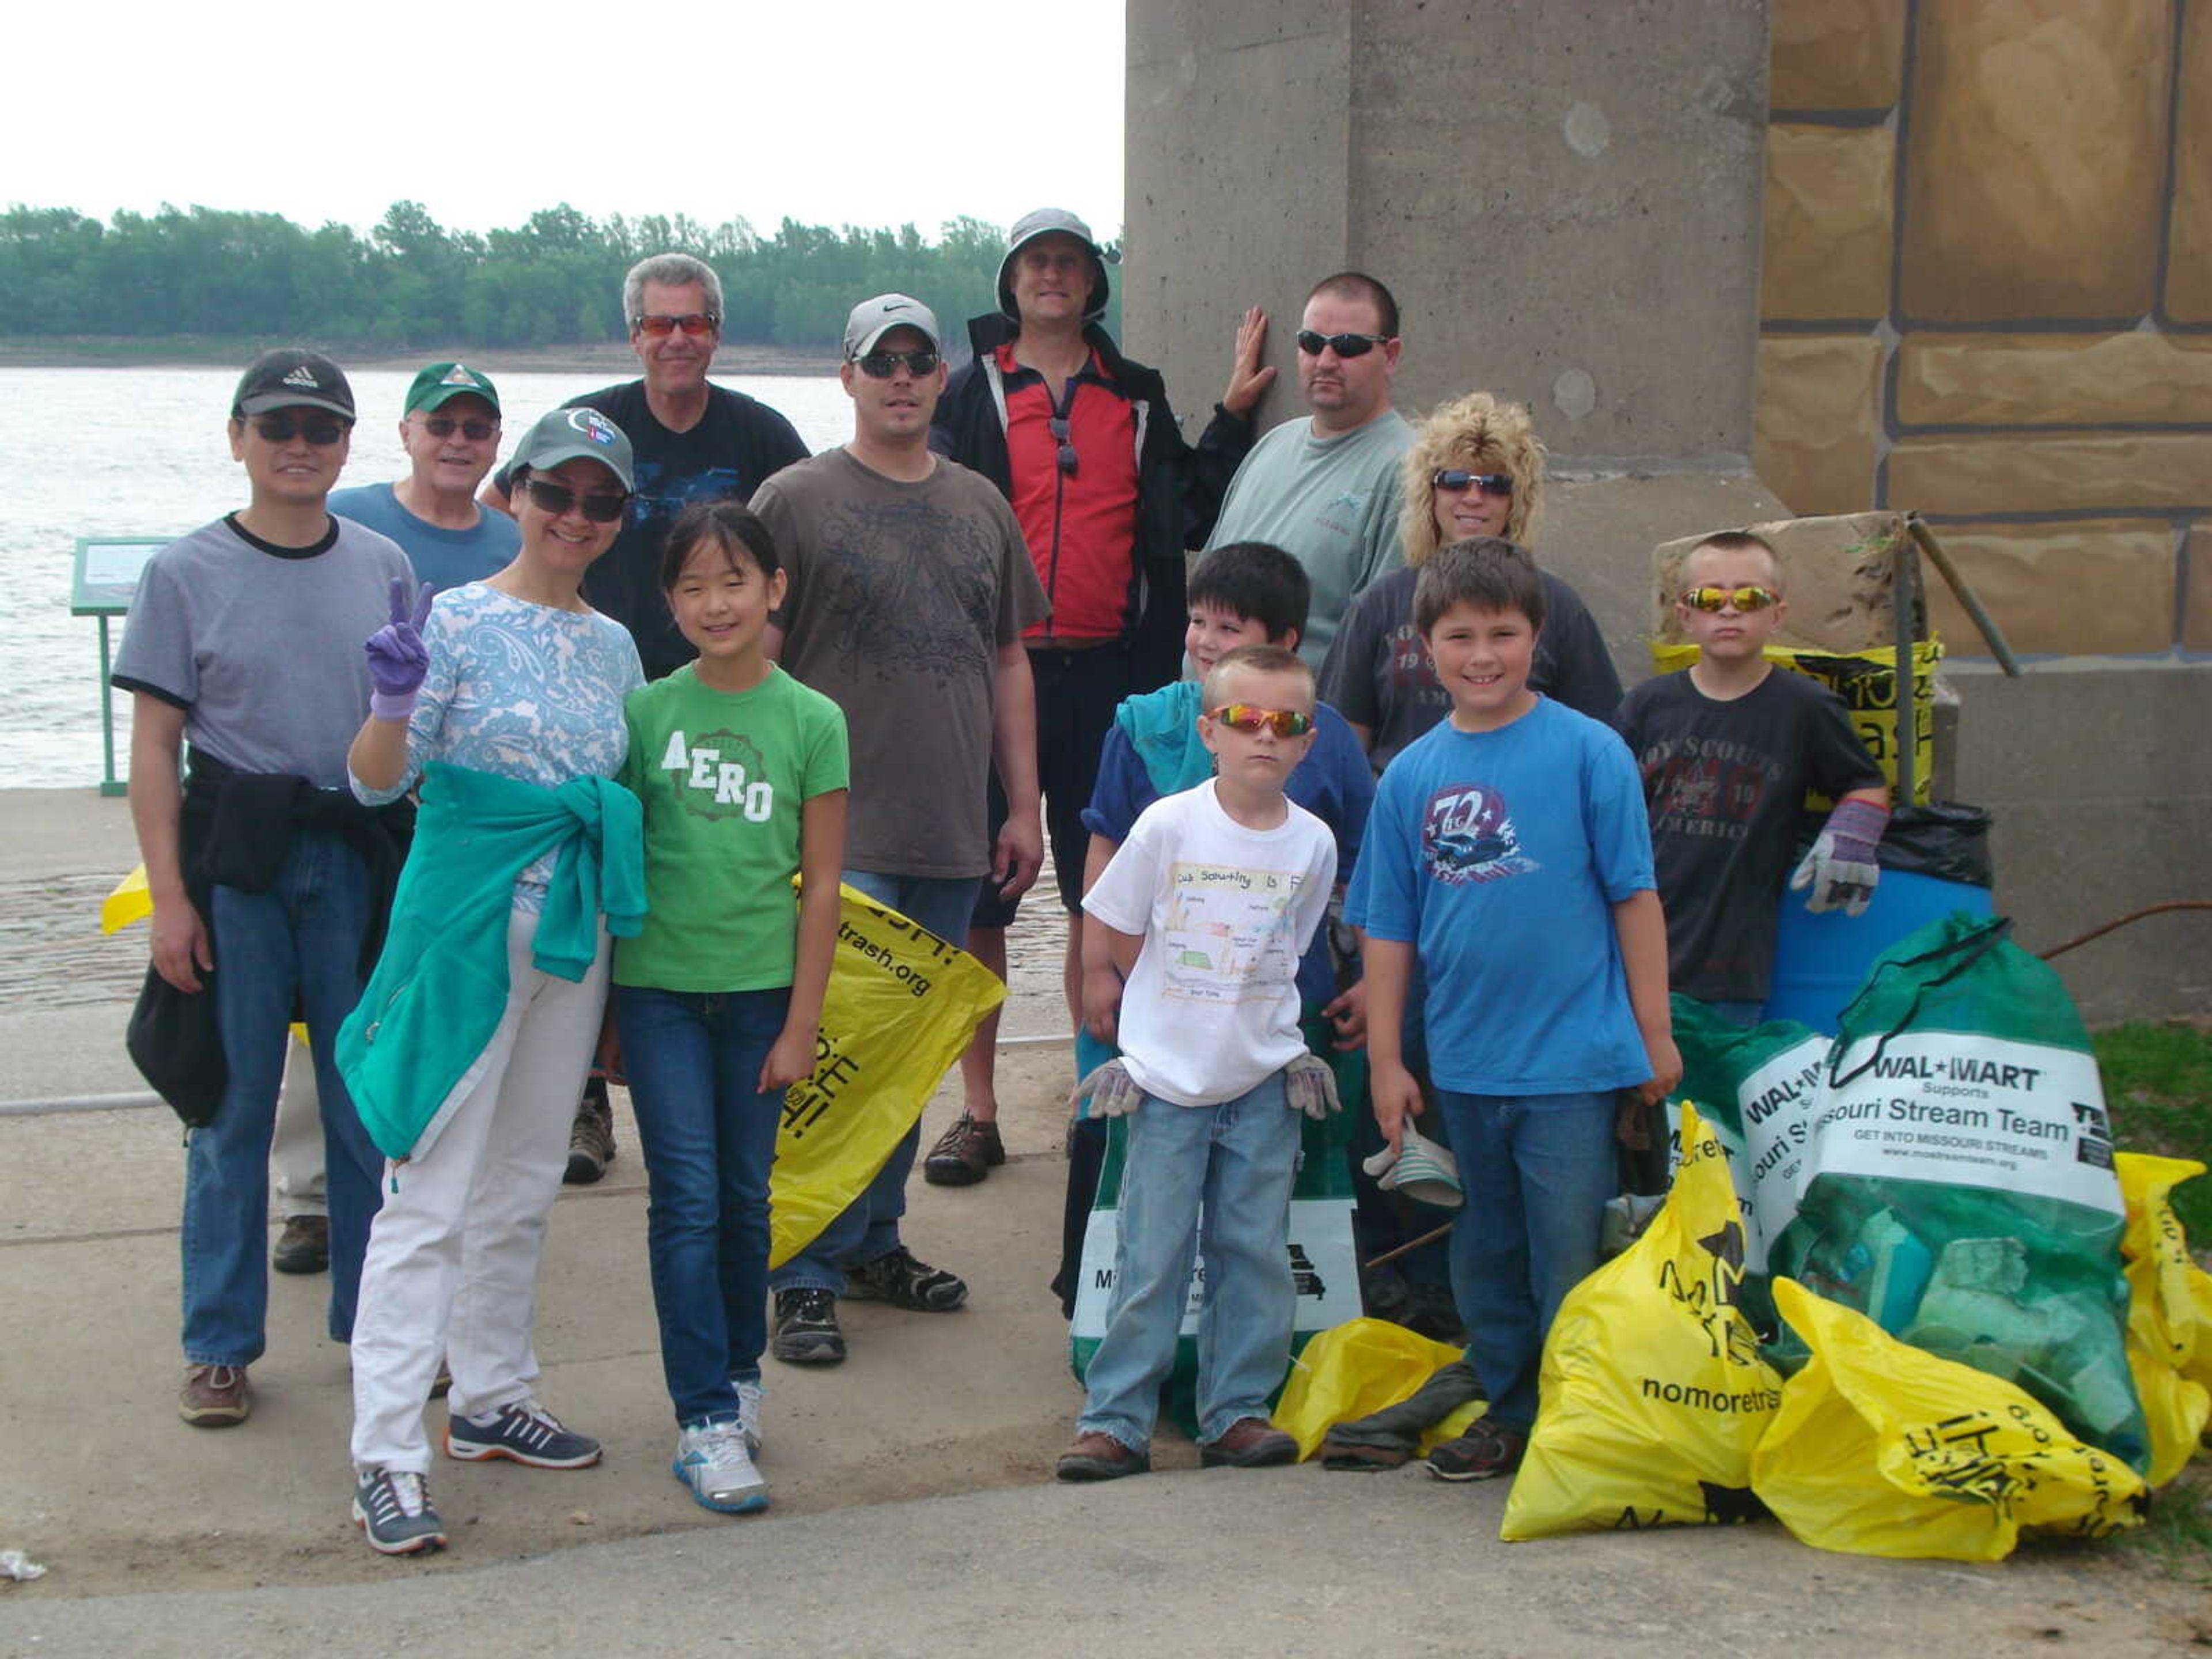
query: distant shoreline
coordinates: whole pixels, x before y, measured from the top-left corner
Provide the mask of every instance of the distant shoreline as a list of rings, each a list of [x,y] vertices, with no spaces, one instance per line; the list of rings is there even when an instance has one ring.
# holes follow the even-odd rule
[[[0,368],[198,368],[240,367],[272,342],[259,339],[204,337],[134,337],[85,336],[0,338]],[[322,346],[348,370],[410,371],[428,362],[461,358],[495,376],[503,372],[604,374],[611,380],[635,375],[637,361],[626,342],[595,344],[570,344],[477,350],[447,346],[395,349],[387,346]],[[716,352],[715,368],[720,375],[821,376],[835,374],[840,359],[833,348],[799,349],[726,341]]]

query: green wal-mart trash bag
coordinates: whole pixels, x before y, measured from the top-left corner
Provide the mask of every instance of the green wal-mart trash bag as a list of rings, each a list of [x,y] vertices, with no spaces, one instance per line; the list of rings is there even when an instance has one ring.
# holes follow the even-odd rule
[[[2078,1013],[2055,971],[2010,941],[2008,921],[1953,914],[1912,933],[1881,955],[1843,1015],[1813,1121],[1796,1217],[1773,1243],[1769,1268],[1856,1310],[1913,1346],[2014,1382],[2052,1410],[2070,1431],[2144,1471],[2148,1461],[2148,1430],[2125,1357],[2128,1294],[2119,1249],[2125,1217],[2097,1065]],[[1785,1330],[1777,1358],[1787,1366],[1797,1345]]]

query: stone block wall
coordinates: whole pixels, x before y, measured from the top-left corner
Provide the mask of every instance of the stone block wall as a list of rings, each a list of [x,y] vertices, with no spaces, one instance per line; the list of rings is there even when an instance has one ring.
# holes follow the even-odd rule
[[[2166,0],[1774,0],[1754,459],[1759,476],[1801,514],[1897,507],[1923,513],[2020,652],[2179,660],[2212,651],[2212,3]],[[1985,654],[1977,632],[1940,581],[1930,581],[1931,620],[1956,657]]]

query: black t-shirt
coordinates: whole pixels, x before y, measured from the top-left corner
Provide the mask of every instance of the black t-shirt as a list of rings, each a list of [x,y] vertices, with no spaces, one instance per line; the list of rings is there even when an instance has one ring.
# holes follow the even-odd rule
[[[1418,571],[1403,567],[1388,573],[1358,595],[1348,607],[1318,677],[1317,695],[1350,721],[1370,731],[1370,762],[1377,775],[1396,754],[1450,712],[1451,698],[1438,683],[1412,613]],[[1578,594],[1562,579],[1547,570],[1540,573],[1546,596],[1546,619],[1538,638],[1528,682],[1529,688],[1601,722],[1610,720],[1622,696],[1621,685],[1601,633]]]
[[[810,453],[790,422],[778,411],[741,392],[710,385],[706,411],[697,424],[682,433],[669,430],[651,412],[641,380],[580,395],[562,406],[595,409],[618,425],[633,446],[636,487],[623,527],[609,551],[587,569],[582,588],[589,603],[630,629],[647,679],[659,679],[696,655],[676,627],[660,587],[659,562],[668,529],[683,509],[695,501],[727,498],[744,503],[769,477]],[[509,471],[502,468],[497,483],[508,489]]]
[[[1777,668],[1753,691],[1732,701],[1716,701],[1698,691],[1687,670],[1654,678],[1628,693],[1613,721],[1639,765],[1650,820],[1657,887],[1666,913],[1671,989],[1708,1001],[1762,1001],[1769,992],[1777,927],[1777,902],[1796,850],[1808,787],[1834,798],[1885,781],[1833,692],[1803,676]]]

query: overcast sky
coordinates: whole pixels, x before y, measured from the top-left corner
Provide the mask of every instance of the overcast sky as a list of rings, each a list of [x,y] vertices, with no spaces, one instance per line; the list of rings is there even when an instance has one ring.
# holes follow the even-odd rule
[[[8,25],[10,88],[0,106],[0,203],[74,208],[96,217],[174,204],[276,211],[312,226],[331,219],[368,229],[399,198],[421,201],[443,225],[483,231],[564,200],[592,216],[685,212],[710,226],[741,216],[766,233],[787,215],[813,224],[918,225],[926,235],[963,212],[1002,225],[1039,204],[1073,208],[1103,237],[1121,225],[1122,6],[1013,0],[744,0],[731,7],[552,3],[426,6],[222,1],[161,9],[131,0],[113,10],[27,6]]]

